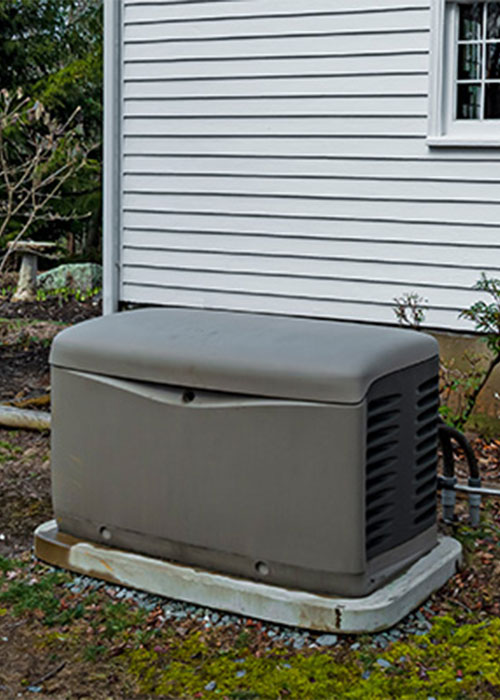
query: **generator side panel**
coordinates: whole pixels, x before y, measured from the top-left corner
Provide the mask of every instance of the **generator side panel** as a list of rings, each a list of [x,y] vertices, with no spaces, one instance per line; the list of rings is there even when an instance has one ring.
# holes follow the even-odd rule
[[[144,383],[53,368],[52,383],[54,398],[52,468],[54,511],[64,533],[189,564],[302,589],[364,595],[367,584],[364,539],[364,445],[365,405],[352,406],[275,400]]]

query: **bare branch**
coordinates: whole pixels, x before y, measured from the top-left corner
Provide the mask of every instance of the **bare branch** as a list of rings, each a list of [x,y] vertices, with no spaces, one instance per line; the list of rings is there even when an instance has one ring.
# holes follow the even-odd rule
[[[91,212],[79,215],[59,216],[46,211],[51,202],[60,199],[63,186],[87,163],[87,154],[98,145],[82,143],[73,125],[81,109],[77,107],[62,125],[52,118],[41,103],[32,101],[27,97],[23,97],[20,91],[11,94],[6,90],[0,90],[0,189],[4,189],[3,203],[0,207],[0,242],[13,221],[25,220],[12,241],[14,245],[23,237],[36,220],[46,221],[83,220],[92,216]],[[12,250],[12,245],[4,255],[0,265],[1,274]],[[15,137],[6,142],[5,128],[12,128]]]

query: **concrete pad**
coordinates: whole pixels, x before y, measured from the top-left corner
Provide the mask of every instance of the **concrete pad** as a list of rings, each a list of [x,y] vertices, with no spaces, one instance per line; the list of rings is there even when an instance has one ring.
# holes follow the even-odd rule
[[[376,632],[395,625],[449,579],[455,572],[461,557],[461,546],[454,538],[442,537],[434,549],[415,563],[404,573],[369,596],[358,598],[344,598],[316,594],[270,585],[190,567],[80,540],[59,532],[56,521],[52,520],[40,525],[35,532],[35,553],[41,560],[83,574],[106,580],[119,585],[144,590],[151,593],[196,604],[202,606],[276,623],[322,631],[352,633]]]

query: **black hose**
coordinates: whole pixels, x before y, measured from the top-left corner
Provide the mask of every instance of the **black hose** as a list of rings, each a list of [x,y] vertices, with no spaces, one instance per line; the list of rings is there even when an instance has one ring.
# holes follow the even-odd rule
[[[455,464],[452,440],[458,443],[463,450],[469,467],[469,511],[471,526],[479,526],[481,498],[480,492],[481,482],[477,460],[470,444],[463,433],[440,420],[438,433],[442,448],[444,476],[439,479],[442,487],[442,495],[443,517],[446,522],[453,522],[455,518],[455,509],[457,482],[455,475]]]
[[[479,469],[476,457],[470,444],[463,433],[441,421],[438,428],[441,443],[443,451],[443,456],[445,475],[449,477],[454,477],[454,464],[453,451],[451,445],[451,439],[455,440],[463,450],[469,467],[470,478],[475,479],[480,479]]]
[[[455,473],[454,454],[450,435],[442,428],[445,427],[445,423],[439,424],[438,431],[439,439],[441,444],[443,460],[443,473],[445,477],[452,478],[454,477]]]

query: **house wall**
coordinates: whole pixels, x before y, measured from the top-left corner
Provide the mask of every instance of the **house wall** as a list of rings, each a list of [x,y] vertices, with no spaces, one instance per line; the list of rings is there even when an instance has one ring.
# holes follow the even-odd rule
[[[116,293],[109,294],[108,311],[121,302],[195,306],[394,323],[393,298],[414,291],[429,301],[426,324],[443,328],[465,327],[456,314],[479,297],[470,289],[482,271],[499,278],[500,150],[481,148],[429,148],[426,143],[428,110],[431,0],[119,0],[119,19],[108,9],[107,49],[109,57],[106,81],[115,116],[108,129],[116,146],[108,156],[108,191],[119,191],[120,211],[109,212],[105,234],[108,239],[108,280],[116,279]],[[112,96],[119,85],[119,102]],[[113,267],[118,254],[119,272]]]

